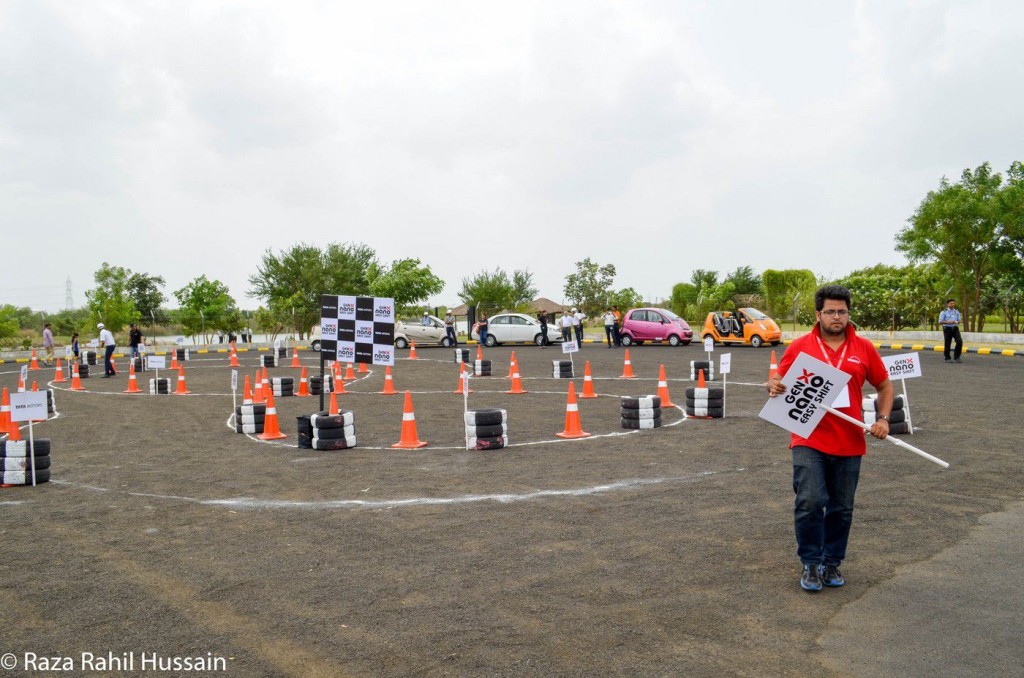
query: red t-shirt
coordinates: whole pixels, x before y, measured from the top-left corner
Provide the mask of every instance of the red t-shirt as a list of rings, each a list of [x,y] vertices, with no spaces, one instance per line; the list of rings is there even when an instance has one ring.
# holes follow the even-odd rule
[[[862,386],[866,380],[876,388],[888,379],[888,373],[877,350],[871,342],[857,335],[852,325],[847,326],[846,339],[838,350],[833,350],[821,338],[819,327],[816,323],[811,332],[793,341],[787,348],[778,367],[779,374],[784,376],[798,355],[805,353],[851,375],[848,387],[850,402],[849,406],[837,410],[863,422],[862,405]],[[827,413],[808,439],[792,434],[790,447],[807,446],[823,453],[839,456],[861,456],[867,453],[864,430],[831,414]]]

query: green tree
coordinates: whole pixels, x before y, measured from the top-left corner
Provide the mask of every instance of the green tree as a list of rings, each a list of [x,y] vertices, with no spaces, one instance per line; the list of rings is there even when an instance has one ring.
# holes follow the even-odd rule
[[[16,341],[20,339],[20,329],[16,314],[16,308],[11,305],[5,305],[0,308],[0,346],[12,346]]]
[[[682,317],[692,317],[696,312],[696,308],[699,290],[697,286],[691,283],[682,282],[673,286],[670,301],[670,309],[678,315]]]
[[[533,300],[537,297],[538,291],[534,283],[533,277],[533,273],[525,269],[520,270],[514,270],[511,279],[512,292],[509,306],[509,310],[520,312],[526,312],[531,310]]]
[[[491,313],[512,308],[515,304],[516,290],[507,273],[503,269],[499,268],[493,272],[483,271],[477,274],[462,279],[462,287],[458,293],[459,298],[469,306],[476,306]]]
[[[854,271],[836,282],[850,289],[853,300],[851,319],[859,327],[874,330],[898,330],[910,325],[916,324],[918,318],[913,299],[903,288],[903,284],[907,277],[907,267],[878,264],[878,265]]]
[[[726,276],[725,281],[733,284],[736,295],[764,295],[764,290],[762,280],[760,275],[756,274],[751,266],[742,266]]]
[[[234,300],[229,293],[227,286],[218,280],[209,280],[202,275],[173,293],[179,304],[178,321],[186,333],[194,337],[202,333],[205,343],[210,343],[212,333],[221,330],[227,331],[228,327],[238,323],[232,329],[241,329],[242,321]]]
[[[325,294],[364,295],[371,294],[368,275],[371,265],[376,263],[376,252],[366,245],[331,243],[323,250],[313,245],[299,244],[277,254],[267,249],[255,274],[249,277],[250,294],[263,300],[276,319],[287,319],[284,327],[290,327],[301,337],[314,325],[319,324],[321,296]]]
[[[382,267],[375,263],[370,264],[367,273],[370,294],[379,297],[394,297],[396,309],[400,312],[406,311],[416,303],[438,293],[444,288],[445,284],[442,280],[432,273],[429,266],[422,266],[419,259],[411,258],[394,261],[389,268]]]
[[[897,236],[897,249],[905,253],[912,262],[936,260],[944,265],[952,278],[963,308],[966,330],[983,331],[985,314],[982,301],[983,286],[988,275],[998,272],[1002,257],[1014,249],[1022,212],[1024,173],[1019,162],[1012,165],[1008,174],[1009,180],[1004,186],[1002,174],[992,172],[989,164],[985,163],[974,170],[964,169],[959,183],[953,184],[943,177],[938,189],[927,194],[906,226]]]
[[[134,273],[130,273],[126,282],[126,290],[129,296],[133,301],[136,309],[142,322],[146,324],[166,323],[167,316],[160,306],[167,300],[160,289],[166,284],[163,276],[153,276],[142,273]]]
[[[811,270],[801,269],[771,270],[763,271],[762,280],[765,293],[766,312],[774,318],[792,318],[794,325],[798,322],[814,323],[814,294],[818,287],[818,281]]]
[[[628,310],[643,305],[643,300],[641,295],[632,287],[628,287],[620,290],[611,292],[608,298],[607,306],[617,306],[623,314]]]
[[[112,266],[105,262],[94,275],[96,287],[86,291],[87,306],[90,312],[90,323],[94,325],[102,321],[111,332],[120,332],[130,323],[138,321],[139,313],[130,294],[128,282],[132,272],[124,267]]]
[[[612,292],[612,285],[617,271],[613,264],[600,265],[588,257],[575,263],[576,271],[565,278],[564,293],[569,302],[589,317],[596,317],[606,307]]]
[[[700,290],[702,288],[709,288],[718,284],[718,272],[705,269],[697,269],[692,273],[690,281],[694,285]]]

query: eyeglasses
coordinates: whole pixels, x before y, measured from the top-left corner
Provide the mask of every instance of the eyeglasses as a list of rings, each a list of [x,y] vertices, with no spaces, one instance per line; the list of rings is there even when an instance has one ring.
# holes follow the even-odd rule
[[[845,317],[849,315],[849,311],[844,309],[832,309],[820,311],[821,314],[830,317],[837,317],[841,318]]]

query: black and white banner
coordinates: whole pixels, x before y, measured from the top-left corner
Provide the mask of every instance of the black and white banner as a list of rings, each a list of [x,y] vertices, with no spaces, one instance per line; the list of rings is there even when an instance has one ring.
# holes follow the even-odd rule
[[[395,308],[393,298],[362,297],[338,295],[321,295],[321,350],[329,356],[334,355],[339,362],[384,365],[394,365],[394,340]]]

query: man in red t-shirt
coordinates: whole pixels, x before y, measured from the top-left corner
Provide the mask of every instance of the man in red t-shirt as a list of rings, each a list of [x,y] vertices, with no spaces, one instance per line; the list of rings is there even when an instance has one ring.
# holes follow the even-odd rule
[[[826,415],[808,438],[791,435],[793,463],[793,487],[795,492],[794,521],[799,556],[803,566],[800,584],[805,591],[821,591],[823,586],[838,587],[846,583],[838,567],[845,557],[852,518],[861,460],[866,453],[864,430],[831,414]],[[848,385],[833,404],[833,408],[862,421],[862,386],[867,380],[878,392],[878,416],[869,434],[883,440],[889,433],[888,419],[893,403],[893,387],[877,349],[867,340],[858,336],[850,323],[851,294],[845,287],[827,284],[815,293],[817,323],[810,333],[793,341],[784,353],[776,375],[767,382],[768,394],[773,397],[786,392],[780,381],[798,355],[805,353],[851,375]]]

